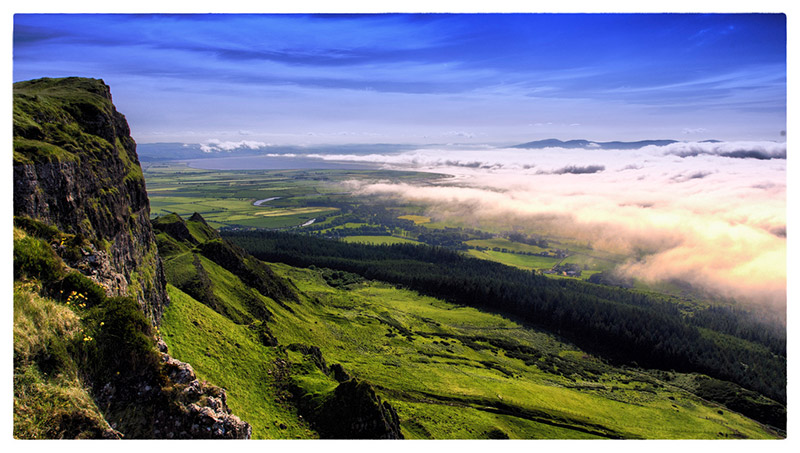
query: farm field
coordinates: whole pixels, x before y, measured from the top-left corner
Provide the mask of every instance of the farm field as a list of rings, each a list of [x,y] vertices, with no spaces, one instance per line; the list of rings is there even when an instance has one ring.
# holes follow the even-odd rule
[[[314,223],[336,214],[339,210],[338,205],[348,194],[334,183],[351,180],[388,179],[399,180],[429,178],[433,175],[403,172],[328,170],[203,170],[191,168],[180,162],[157,163],[145,162],[143,168],[150,200],[152,218],[173,213],[187,217],[196,212],[200,213],[212,227],[285,229]]]
[[[537,253],[548,252],[549,248],[515,242],[505,238],[493,238],[491,239],[483,239],[466,241],[465,244],[472,247],[480,247],[488,249],[501,249],[497,251],[520,253]]]
[[[430,217],[418,215],[409,214],[407,215],[402,215],[397,217],[400,219],[409,220],[413,222],[417,225],[422,224],[426,224],[431,222],[431,218]]]
[[[548,270],[560,262],[562,259],[551,257],[544,257],[532,255],[523,255],[490,250],[480,250],[470,249],[467,253],[471,256],[478,258],[497,262],[511,266],[527,270]]]

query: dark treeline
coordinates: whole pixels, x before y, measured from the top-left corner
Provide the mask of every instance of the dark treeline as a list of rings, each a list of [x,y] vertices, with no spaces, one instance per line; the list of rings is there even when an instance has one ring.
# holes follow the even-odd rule
[[[759,319],[752,313],[725,306],[710,306],[694,311],[688,321],[697,326],[707,328],[743,339],[764,345],[774,354],[785,357],[787,353],[787,343],[785,330],[778,327],[778,321],[773,319],[763,321]]]
[[[457,303],[511,314],[525,321],[564,336],[585,349],[602,354],[612,360],[660,369],[703,373],[739,384],[786,404],[786,361],[784,356],[767,352],[753,344],[731,339],[722,334],[737,335],[741,329],[730,326],[720,329],[710,312],[688,322],[674,304],[640,292],[570,279],[552,279],[497,263],[470,258],[446,248],[404,244],[381,246],[351,244],[288,233],[264,231],[225,232],[225,238],[242,247],[259,259],[301,267],[316,266],[351,272],[367,278],[402,285],[428,295]],[[744,338],[762,344],[776,352],[785,351],[785,339],[765,333]],[[727,312],[726,323],[737,323],[733,312]]]
[[[511,241],[539,247],[544,248],[548,248],[549,246],[548,242],[544,238],[537,236],[530,236],[519,232],[515,232],[511,231],[513,232],[508,232],[505,236]]]

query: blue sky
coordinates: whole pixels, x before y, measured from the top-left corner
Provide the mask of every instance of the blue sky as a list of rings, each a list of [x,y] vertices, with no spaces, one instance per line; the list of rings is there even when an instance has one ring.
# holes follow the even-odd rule
[[[779,14],[493,14],[268,15],[67,15],[19,14],[14,16],[13,81],[44,77],[81,76],[101,78],[111,87],[116,107],[128,117],[134,138],[140,143],[169,142],[247,141],[280,144],[329,143],[516,143],[545,138],[611,140],[666,138],[685,140],[783,140],[779,132],[786,129],[786,18]]]

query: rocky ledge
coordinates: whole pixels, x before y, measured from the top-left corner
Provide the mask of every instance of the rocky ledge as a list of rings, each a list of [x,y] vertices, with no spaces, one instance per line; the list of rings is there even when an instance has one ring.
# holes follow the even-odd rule
[[[199,439],[205,438],[224,439],[247,439],[251,437],[252,429],[250,425],[231,413],[227,403],[227,395],[225,389],[218,387],[197,379],[191,365],[173,358],[166,353],[166,345],[160,340],[159,347],[162,351],[162,358],[165,370],[170,379],[181,392],[183,401],[193,401],[180,405],[179,414],[170,414],[162,410],[156,417],[156,424],[165,428],[156,428],[153,433],[156,438]]]

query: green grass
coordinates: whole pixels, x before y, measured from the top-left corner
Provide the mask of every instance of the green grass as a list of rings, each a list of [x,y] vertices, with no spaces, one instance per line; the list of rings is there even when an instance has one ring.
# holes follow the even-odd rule
[[[79,366],[70,352],[83,335],[80,317],[65,305],[40,295],[36,284],[18,282],[14,284],[13,324],[14,348],[14,415],[13,436],[18,439],[40,439],[97,437],[109,427],[79,376]]]
[[[590,254],[579,253],[575,253],[565,258],[562,264],[566,264],[571,263],[579,265],[585,271],[583,272],[590,271],[594,273],[613,270],[619,262],[599,256],[594,252],[590,252]]]
[[[267,347],[256,341],[247,325],[236,324],[197,301],[171,285],[167,287],[171,302],[164,314],[160,331],[169,346],[169,353],[178,359],[191,363],[200,379],[207,380],[226,389],[231,411],[253,426],[253,438],[258,439],[308,437],[314,437],[314,433],[298,416],[296,409],[290,404],[275,403],[283,397],[275,387],[275,366],[273,362],[278,356],[274,348]],[[284,424],[288,428],[280,429],[279,424]]]
[[[647,438],[771,437],[769,433],[749,420],[705,402],[642,371],[614,368],[547,333],[539,332],[507,318],[456,305],[381,283],[355,280],[335,288],[326,284],[325,271],[270,264],[277,275],[292,281],[300,300],[279,304],[252,291],[236,277],[203,257],[199,259],[221,304],[215,311],[170,285],[171,304],[165,312],[162,331],[174,357],[191,363],[200,377],[227,388],[232,411],[253,425],[255,438],[315,437],[316,433],[299,416],[297,402],[286,395],[288,387],[312,401],[322,401],[337,385],[300,353],[286,347],[295,344],[319,347],[327,364],[340,363],[349,374],[374,386],[377,393],[397,410],[405,437],[413,438]],[[255,320],[247,314],[243,300],[261,300],[271,313],[266,324],[280,346],[266,346],[258,340]],[[169,280],[179,282],[195,273],[189,252],[179,252],[165,262]],[[289,369],[289,378],[280,374]],[[284,360],[288,367],[277,366]]]
[[[315,433],[299,418],[296,407],[286,399],[276,364],[280,359],[291,363],[293,385],[314,398],[322,398],[336,385],[298,352],[263,345],[256,338],[242,301],[254,298],[266,304],[273,316],[266,324],[282,346],[299,343],[320,348],[328,364],[339,363],[353,376],[368,382],[398,411],[406,438],[586,438],[609,437],[644,438],[680,438],[775,437],[754,422],[709,403],[642,370],[614,368],[550,335],[527,328],[510,319],[451,304],[380,283],[350,282],[334,288],[326,284],[321,271],[270,265],[279,275],[289,278],[296,287],[301,300],[280,305],[246,288],[238,278],[203,257],[200,262],[214,283],[214,292],[227,309],[215,311],[170,286],[173,302],[165,314],[163,331],[174,356],[193,364],[199,375],[228,389],[230,407],[253,426],[256,438],[315,437]],[[320,208],[320,193],[331,193],[330,184],[346,176],[365,179],[375,176],[367,172],[213,172],[171,167],[145,171],[157,210],[184,209],[184,216],[205,208],[210,226],[237,224],[259,227],[265,219],[275,220],[271,227],[292,226],[319,214],[302,208]],[[522,254],[542,252],[546,249],[501,239],[469,241],[468,245],[490,249],[467,251],[470,255],[525,269],[549,269],[562,259]],[[620,257],[578,245],[570,245],[571,256],[562,261],[584,268],[582,279],[611,267]],[[184,251],[166,260],[170,280],[192,278],[192,255]],[[344,241],[384,244],[410,241],[390,236],[350,236]],[[253,200],[282,196],[259,207],[252,206]],[[441,223],[420,223],[428,229],[455,225]],[[356,228],[362,225],[351,223],[330,229]],[[518,351],[538,351],[536,358]],[[551,248],[565,248],[562,244],[551,241]],[[496,247],[516,254],[490,250]]]
[[[417,215],[413,215],[409,214],[410,215],[402,215],[397,217],[400,219],[410,220],[413,221],[416,225],[429,223],[431,222],[431,218],[426,216]]]

